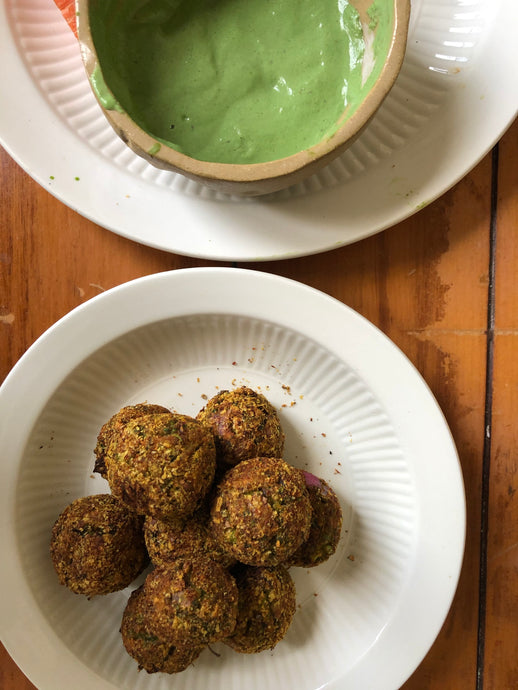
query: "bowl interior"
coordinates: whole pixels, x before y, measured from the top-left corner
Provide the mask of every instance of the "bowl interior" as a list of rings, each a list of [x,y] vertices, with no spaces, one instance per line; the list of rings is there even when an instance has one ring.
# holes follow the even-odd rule
[[[77,687],[114,688],[184,688],[195,689],[241,687],[277,690],[280,686],[312,690],[345,673],[374,643],[393,612],[410,567],[417,520],[415,486],[390,419],[369,388],[348,365],[322,345],[302,333],[263,319],[212,313],[175,317],[130,331],[93,352],[58,385],[29,434],[20,464],[15,500],[17,549],[34,602],[47,627],[57,636],[64,658],[73,659],[67,671],[79,681]],[[123,405],[147,400],[193,416],[217,390],[246,384],[264,393],[277,408],[287,437],[285,459],[329,481],[340,498],[344,514],[343,534],[336,554],[326,563],[312,570],[292,569],[299,607],[287,636],[273,651],[257,655],[239,655],[221,643],[203,652],[193,667],[175,676],[139,674],[136,663],[124,652],[119,633],[120,618],[130,591],[139,581],[125,591],[89,600],[73,594],[58,584],[48,553],[50,530],[60,511],[77,496],[108,491],[106,482],[93,473],[93,449],[100,426]]]
[[[201,181],[234,181],[244,183],[289,177],[291,185],[293,175],[309,166],[311,172],[328,162],[355,139],[374,114],[391,87],[399,71],[404,55],[410,7],[409,0],[354,0],[340,4],[343,18],[354,13],[355,24],[344,23],[344,52],[348,54],[348,64],[356,76],[344,81],[341,98],[347,103],[335,112],[320,134],[302,144],[277,155],[273,141],[277,139],[279,147],[298,132],[327,97],[314,99],[313,107],[301,94],[313,89],[320,80],[315,80],[288,98],[286,111],[291,108],[298,118],[295,125],[278,125],[286,128],[285,132],[275,125],[278,107],[267,110],[250,131],[260,132],[268,126],[265,151],[256,154],[254,146],[249,147],[247,136],[231,120],[226,129],[210,129],[218,119],[216,102],[222,89],[215,89],[202,112],[210,114],[210,125],[194,126],[186,115],[167,116],[167,124],[144,125],[145,111],[141,109],[137,115],[135,103],[145,94],[144,109],[162,89],[150,86],[142,75],[133,78],[133,52],[129,61],[120,56],[129,53],[113,39],[118,26],[140,12],[141,3],[100,2],[96,0],[78,0],[79,34],[84,62],[94,91],[108,119],[116,131],[133,150],[156,166],[181,172]],[[203,143],[225,140],[239,130],[239,151],[254,151],[253,157],[226,161],[182,148],[175,138],[181,130],[190,131],[204,131]],[[276,93],[291,88],[282,79],[275,86]],[[233,0],[220,0],[221,5],[242,7]],[[241,73],[237,67],[238,82],[245,80],[246,67]],[[315,125],[321,128],[324,117],[316,116]],[[231,109],[246,96],[241,96],[229,104]],[[151,20],[145,19],[144,26],[155,26]],[[164,108],[162,100],[156,107],[161,113]],[[248,106],[248,113],[260,106]],[[223,64],[233,63],[228,56]],[[270,192],[279,185],[264,189]],[[145,45],[154,45],[150,38]],[[307,73],[302,66],[298,73]],[[284,123],[284,113],[278,123]],[[226,74],[220,67],[218,74]],[[130,67],[120,68],[129,63]]]

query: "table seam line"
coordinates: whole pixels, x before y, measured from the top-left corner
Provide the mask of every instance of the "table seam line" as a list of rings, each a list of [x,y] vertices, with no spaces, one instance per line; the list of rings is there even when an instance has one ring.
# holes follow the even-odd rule
[[[499,150],[498,144],[492,149],[491,160],[490,221],[489,230],[489,250],[487,314],[485,400],[484,411],[484,431],[481,490],[479,576],[479,595],[477,641],[477,661],[476,690],[483,690],[484,686],[485,654],[485,638],[487,591],[487,562],[489,511],[489,501],[491,453],[493,390],[494,351],[495,329],[495,285],[496,263],[497,223]]]

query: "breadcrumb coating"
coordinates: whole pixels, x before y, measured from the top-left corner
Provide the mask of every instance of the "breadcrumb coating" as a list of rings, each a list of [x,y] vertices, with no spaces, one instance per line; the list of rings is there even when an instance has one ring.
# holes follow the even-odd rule
[[[209,513],[208,508],[204,507],[188,517],[165,522],[149,516],[145,518],[144,533],[147,548],[152,562],[156,565],[164,565],[182,556],[193,557],[200,555],[206,556],[226,567],[232,566],[235,562],[235,558],[222,549],[213,537],[208,527]]]
[[[184,414],[150,414],[130,421],[121,428],[118,434],[111,437],[106,456],[107,477],[112,493],[139,514],[152,516],[165,520],[177,518],[192,514],[201,504],[213,482],[215,470],[215,447],[213,435],[209,429],[191,417]]]
[[[287,569],[283,566],[269,567],[253,567],[243,566],[235,573],[239,594],[237,622],[233,634],[223,641],[229,646],[240,653],[255,653],[274,648],[284,637],[291,623],[296,610],[296,595],[294,583]]]
[[[217,563],[206,557],[181,558],[164,566],[158,566],[147,576],[143,586],[143,597],[148,610],[149,630],[165,643],[193,646],[208,644],[223,639],[232,633],[236,624],[238,593],[237,586],[234,579],[227,570]]]
[[[269,457],[282,457],[285,437],[276,410],[266,397],[247,387],[241,387],[231,391],[227,390],[221,391],[207,402],[205,407],[198,413],[197,418],[212,429],[216,442],[218,464],[225,466],[232,466],[244,460],[260,456]]]
[[[131,594],[123,614],[120,631],[125,648],[129,655],[137,661],[139,668],[151,673],[161,672],[171,674],[183,671],[196,660],[205,647],[204,645],[193,646],[165,643],[149,630],[149,612],[143,593],[143,586]]]
[[[210,530],[220,546],[242,563],[255,566],[273,566],[285,562],[308,536],[311,522],[311,506],[304,479],[299,470],[279,458],[256,458],[242,462],[227,472],[216,489],[211,508]]]
[[[342,524],[342,510],[337,496],[329,484],[306,471],[301,471],[304,476],[312,508],[312,517],[310,531],[308,537],[298,549],[288,558],[287,565],[310,568],[318,565],[329,559],[336,551],[340,539]]]
[[[133,581],[149,562],[144,540],[143,531],[143,519],[132,512],[122,503],[110,494],[100,494],[80,498],[72,502],[60,515],[53,526],[51,538],[50,551],[52,561],[60,582],[74,592],[90,597],[95,595],[106,594],[123,589]]]
[[[105,456],[112,435],[117,435],[122,427],[128,422],[134,419],[150,414],[171,414],[168,409],[160,405],[143,403],[124,407],[111,417],[102,427],[97,438],[97,442],[94,451],[95,458],[94,471],[106,478],[106,471]]]

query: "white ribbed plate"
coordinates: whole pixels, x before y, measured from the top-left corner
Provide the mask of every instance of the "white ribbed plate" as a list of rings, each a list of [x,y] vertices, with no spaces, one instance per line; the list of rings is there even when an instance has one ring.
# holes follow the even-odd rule
[[[464,493],[455,448],[443,417],[425,383],[399,350],[368,322],[342,304],[304,285],[268,274],[234,269],[186,269],[147,277],[108,291],[70,313],[42,336],[19,361],[0,389],[0,440],[4,461],[1,467],[0,499],[3,564],[0,585],[4,593],[1,612],[6,646],[27,675],[42,690],[125,688],[180,689],[315,690],[325,685],[346,690],[399,688],[430,647],[450,606],[462,561],[464,533]],[[51,526],[62,509],[77,496],[108,490],[104,480],[93,474],[93,449],[100,426],[123,405],[148,400],[193,416],[217,390],[246,384],[264,393],[278,409],[287,438],[285,459],[328,480],[340,498],[344,514],[344,530],[336,555],[316,569],[292,569],[300,605],[286,638],[271,652],[242,656],[220,644],[204,652],[192,668],[174,677],[141,673],[122,647],[118,626],[129,590],[89,601],[59,586],[48,553]]]
[[[0,101],[10,106],[0,108],[0,142],[34,178],[62,201],[106,228],[137,241],[178,253],[215,259],[242,260],[277,259],[314,253],[345,245],[390,226],[421,209],[460,179],[489,149],[515,117],[518,109],[518,45],[513,31],[518,22],[517,0],[413,0],[406,57],[396,84],[366,131],[338,160],[302,184],[261,200],[245,200],[219,195],[179,175],[158,170],[131,152],[112,131],[89,88],[80,57],[78,44],[51,0],[7,0],[0,4],[0,44],[2,48],[3,77],[0,81]]]

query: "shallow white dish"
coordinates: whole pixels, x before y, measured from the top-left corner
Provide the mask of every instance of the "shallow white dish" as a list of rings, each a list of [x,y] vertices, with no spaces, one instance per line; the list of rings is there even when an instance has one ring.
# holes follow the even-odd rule
[[[3,593],[0,611],[4,644],[25,673],[42,690],[166,689],[245,688],[315,690],[323,686],[345,690],[395,690],[412,673],[432,644],[450,607],[463,557],[465,517],[463,482],[454,444],[438,405],[421,377],[395,345],[365,319],[336,300],[302,284],[260,272],[235,269],[211,268],[182,270],[145,277],[103,293],[70,313],[45,333],[18,362],[0,389],[0,443],[4,459],[0,471],[0,530],[3,559],[0,582]],[[101,425],[124,404],[148,400],[194,415],[218,389],[247,384],[262,391],[277,406],[287,438],[285,458],[329,481],[341,499],[345,525],[337,553],[327,563],[311,570],[292,569],[300,606],[287,636],[272,652],[241,656],[220,643],[215,648],[220,657],[205,651],[192,668],[175,676],[141,674],[122,646],[118,629],[128,590],[89,601],[59,586],[48,553],[50,529],[59,512],[76,497],[107,490],[104,480],[92,474],[95,439]]]
[[[324,171],[300,185],[266,199],[246,200],[220,196],[175,174],[162,172],[145,163],[122,144],[105,120],[87,83],[76,41],[51,0],[8,0],[0,5],[0,42],[2,46],[4,77],[0,83],[0,99],[10,107],[0,109],[0,142],[23,167],[55,196],[85,216],[115,232],[142,243],[181,254],[221,260],[263,260],[305,255],[345,245],[391,226],[431,202],[461,178],[480,160],[514,119],[518,109],[518,46],[513,31],[518,22],[518,4],[513,0],[413,0],[407,54],[397,83],[371,124],[354,146]]]

